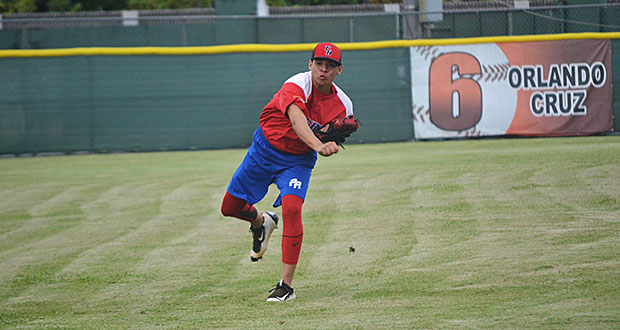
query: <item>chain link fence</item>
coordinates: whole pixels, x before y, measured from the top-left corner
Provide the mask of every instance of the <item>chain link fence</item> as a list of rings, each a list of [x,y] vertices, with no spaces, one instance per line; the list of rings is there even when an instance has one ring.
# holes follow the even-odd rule
[[[309,43],[329,40],[335,42],[353,42],[404,39],[433,38],[449,38],[563,33],[572,32],[620,32],[620,0],[611,3],[590,5],[556,6],[554,0],[529,1],[529,8],[519,8],[500,2],[468,2],[446,3],[442,12],[423,12],[398,4],[293,7],[271,7],[267,16],[230,16],[216,15],[214,8],[176,10],[22,14],[0,16],[0,49],[34,49],[78,47],[181,46],[197,46],[244,43]]]
[[[430,13],[419,13],[413,12],[404,14],[404,21],[413,20],[416,24],[409,24],[405,26],[419,29],[405,31],[405,38],[413,37],[434,38],[453,38],[487,36],[494,36],[590,32],[615,32],[620,31],[620,3],[611,3],[607,4],[563,6],[541,6],[524,9],[512,8],[497,9],[457,10]]]

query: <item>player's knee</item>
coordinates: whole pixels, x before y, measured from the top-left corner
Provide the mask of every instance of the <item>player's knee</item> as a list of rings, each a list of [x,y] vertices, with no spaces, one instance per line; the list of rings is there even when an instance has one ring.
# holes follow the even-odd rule
[[[283,216],[285,220],[289,223],[294,223],[301,222],[301,217],[302,213],[301,208],[283,208]]]
[[[233,210],[230,207],[230,206],[224,203],[223,203],[221,207],[221,212],[223,216],[225,216],[229,217],[234,215],[235,214]]]
[[[303,204],[303,199],[297,196],[293,195],[285,195],[282,200],[283,201],[282,208],[283,208],[282,212],[284,217],[288,216],[293,219],[301,219],[302,208]]]
[[[303,233],[302,216],[302,209],[303,201],[300,197],[292,195],[288,195],[283,197],[283,203],[282,208],[284,223],[284,231],[289,235],[297,235]]]
[[[222,202],[221,209],[221,211],[222,215],[227,216],[235,216],[239,211],[239,201],[227,192]]]

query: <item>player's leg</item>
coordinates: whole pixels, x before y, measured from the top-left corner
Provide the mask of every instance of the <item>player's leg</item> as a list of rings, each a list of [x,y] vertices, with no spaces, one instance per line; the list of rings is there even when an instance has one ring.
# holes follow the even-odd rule
[[[282,242],[282,264],[281,279],[274,289],[272,293],[267,300],[269,302],[280,302],[288,300],[295,299],[295,294],[292,285],[293,276],[299,259],[303,237],[303,226],[301,217],[303,201],[299,196],[293,195],[285,195],[282,199],[283,231]]]
[[[301,250],[301,246],[303,238],[303,226],[301,220],[301,212],[312,174],[312,167],[302,165],[288,168],[280,173],[276,178],[275,182],[280,190],[280,197],[273,206],[277,206],[281,201],[284,227],[282,235],[282,276],[280,281],[267,301],[283,301],[296,298],[292,286],[293,278]]]
[[[303,204],[303,200],[299,197],[295,195],[285,195],[282,201],[283,228],[282,243],[282,280],[291,287],[296,264],[299,260],[303,238],[302,208]]]
[[[262,258],[263,254],[266,252],[270,236],[277,227],[277,223],[279,218],[274,212],[258,212],[255,207],[244,200],[234,196],[227,191],[222,203],[221,210],[223,215],[237,218],[251,223],[250,229],[253,239],[253,243],[250,258],[253,261],[257,261]]]
[[[277,228],[278,216],[272,212],[259,212],[253,205],[264,198],[273,179],[272,167],[269,163],[271,151],[264,148],[263,144],[257,143],[256,136],[261,131],[259,127],[255,133],[255,139],[242,162],[235,172],[230,182],[221,207],[222,214],[226,216],[231,216],[251,222],[250,230],[253,238],[253,244],[250,257],[252,261],[257,261],[262,257],[266,250],[269,239],[273,231]]]
[[[251,205],[244,200],[236,197],[232,195],[228,192],[226,192],[221,207],[221,212],[223,216],[233,217],[250,222],[254,227],[259,227],[262,223],[262,218],[260,213],[256,209],[253,205]]]

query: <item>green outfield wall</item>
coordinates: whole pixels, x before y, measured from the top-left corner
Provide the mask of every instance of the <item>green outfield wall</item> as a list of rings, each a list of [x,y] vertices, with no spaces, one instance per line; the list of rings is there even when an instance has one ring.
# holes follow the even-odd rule
[[[241,45],[228,48],[110,49],[80,49],[0,52],[0,154],[99,152],[208,149],[247,147],[263,107],[286,79],[293,74],[306,70],[312,44],[274,46],[266,45]],[[336,81],[353,100],[356,116],[363,121],[362,129],[347,141],[351,143],[373,143],[411,140],[413,136],[409,46],[429,41],[396,40],[390,42],[342,44],[344,69]],[[612,39],[615,131],[620,131],[620,39]],[[442,42],[486,42],[485,38],[472,40],[463,39]]]
[[[249,145],[262,108],[288,77],[297,72],[306,71],[310,52],[287,52],[283,53],[241,53],[185,56],[85,56],[18,58],[0,58],[0,154],[91,151],[138,151],[242,147]],[[355,112],[364,122],[364,129],[354,137],[356,142],[401,141],[411,139],[411,104],[407,48],[347,52],[344,56],[345,68],[337,82],[355,101]]]

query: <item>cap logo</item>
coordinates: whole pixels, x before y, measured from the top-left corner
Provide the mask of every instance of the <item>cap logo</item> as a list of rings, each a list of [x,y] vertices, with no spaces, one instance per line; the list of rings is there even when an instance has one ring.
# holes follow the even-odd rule
[[[326,45],[325,48],[325,53],[327,56],[331,56],[332,54],[332,47],[330,45]]]

